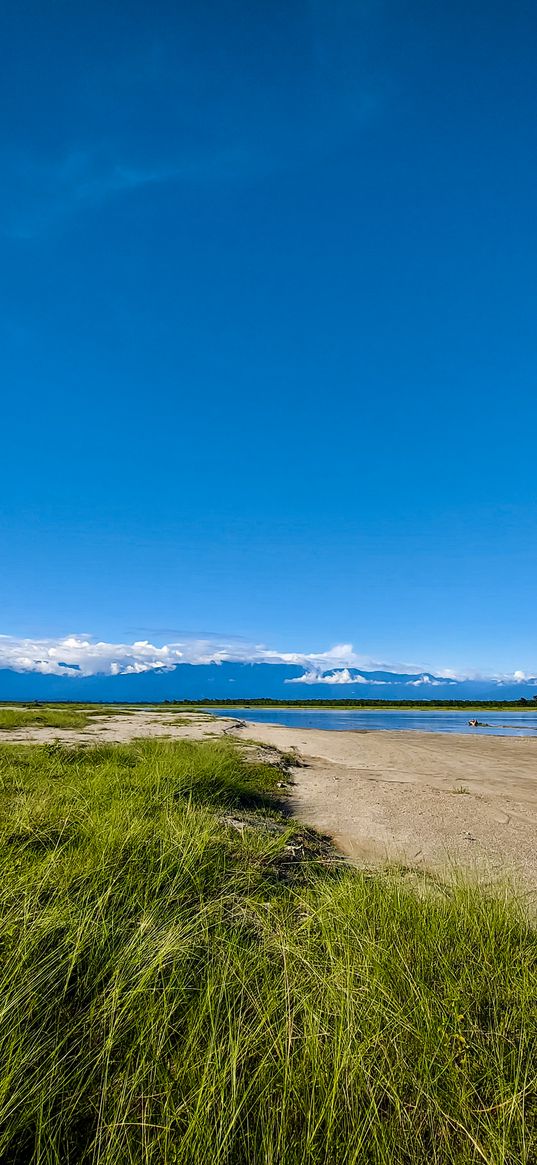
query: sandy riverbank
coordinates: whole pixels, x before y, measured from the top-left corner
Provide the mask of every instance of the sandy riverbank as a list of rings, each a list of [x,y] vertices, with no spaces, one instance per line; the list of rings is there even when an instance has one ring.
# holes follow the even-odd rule
[[[494,879],[507,873],[531,892],[537,890],[537,739],[384,731],[353,732],[290,728],[277,725],[246,724],[231,717],[224,719],[165,711],[137,710],[123,715],[100,717],[83,732],[30,728],[1,733],[0,740],[128,741],[141,736],[174,736],[194,739],[229,733],[243,740],[253,739],[286,751],[295,750],[300,763],[293,771],[292,809],[304,821],[333,836],[339,847],[354,860],[373,864],[395,861],[421,868],[439,870],[452,863]]]
[[[332,835],[341,849],[358,862],[396,861],[423,868],[441,869],[454,864],[493,878],[507,874],[537,893],[537,740],[532,738],[474,737],[430,733],[375,731],[362,733],[291,729],[268,725],[251,725],[238,731],[237,736],[251,736],[282,749],[296,748],[306,767],[295,770],[293,796],[297,816]]]

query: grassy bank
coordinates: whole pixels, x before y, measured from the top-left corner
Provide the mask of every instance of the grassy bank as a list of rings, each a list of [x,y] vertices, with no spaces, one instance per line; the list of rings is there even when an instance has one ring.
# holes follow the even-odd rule
[[[0,858],[0,1160],[7,1165],[84,1162],[184,1165],[321,1165],[478,1162],[518,1165],[536,1160],[536,935],[515,905],[489,899],[466,886],[418,893],[399,874],[371,876],[341,866],[313,836],[286,821],[275,805],[281,771],[240,759],[231,743],[145,742],[129,746],[0,746],[1,809]]]
[[[48,727],[66,729],[83,730],[91,724],[97,716],[125,713],[129,709],[92,705],[48,704],[18,704],[0,707],[0,730],[11,730],[28,727]]]

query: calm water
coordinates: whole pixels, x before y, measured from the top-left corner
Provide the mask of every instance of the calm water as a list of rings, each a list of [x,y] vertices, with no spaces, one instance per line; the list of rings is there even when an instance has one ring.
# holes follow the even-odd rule
[[[432,711],[428,712],[407,710],[328,710],[263,709],[234,707],[225,709],[207,709],[219,716],[236,717],[254,723],[270,723],[293,727],[338,730],[380,729],[385,730],[408,730],[432,732],[463,733],[478,735],[537,736],[537,712],[481,711]],[[467,721],[474,717],[487,725],[479,728],[471,728]]]

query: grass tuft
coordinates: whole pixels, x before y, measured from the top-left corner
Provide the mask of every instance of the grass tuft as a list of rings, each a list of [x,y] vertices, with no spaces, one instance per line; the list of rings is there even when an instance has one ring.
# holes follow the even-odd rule
[[[232,742],[140,742],[127,746],[0,746],[0,1160],[7,1165],[98,1162],[102,1165],[253,1165],[359,1165],[363,1163],[528,1165],[536,1159],[536,934],[521,910],[508,897],[486,897],[476,888],[460,883],[439,894],[419,893],[395,873],[371,875],[330,862],[321,843],[279,814],[276,798],[280,769],[240,757]]]

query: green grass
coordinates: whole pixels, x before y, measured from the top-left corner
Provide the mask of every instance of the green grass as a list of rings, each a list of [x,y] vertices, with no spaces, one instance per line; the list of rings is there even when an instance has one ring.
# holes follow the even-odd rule
[[[516,903],[486,897],[470,886],[411,885],[400,875],[361,873],[332,862],[326,847],[280,815],[272,802],[281,771],[241,759],[231,742],[142,742],[128,746],[0,746],[0,1161],[5,1165],[96,1163],[108,1165],[331,1165],[456,1163],[529,1164],[536,1161],[536,935]]]
[[[81,706],[61,705],[37,705],[17,705],[5,707],[0,707],[0,729],[9,730],[34,726],[67,729],[83,730],[90,725],[95,717],[103,715],[118,714],[123,714],[128,710],[121,708],[115,708],[96,705]]]

